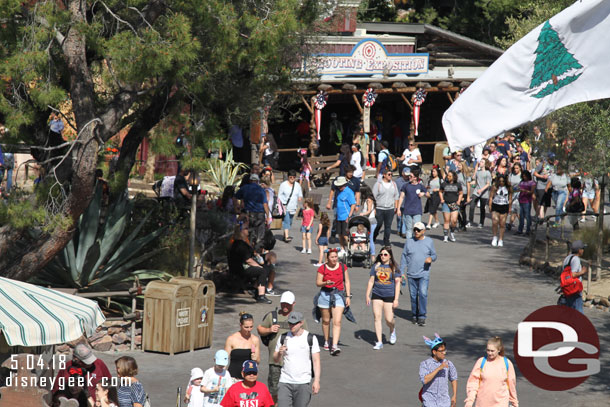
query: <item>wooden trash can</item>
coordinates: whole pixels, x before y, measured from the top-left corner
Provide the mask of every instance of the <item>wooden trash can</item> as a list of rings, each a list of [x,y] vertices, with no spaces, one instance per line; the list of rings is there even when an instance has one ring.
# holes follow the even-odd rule
[[[144,351],[150,351],[168,353],[172,355],[177,352],[189,351],[191,342],[193,289],[189,286],[172,282],[160,281],[151,281],[146,288],[144,302],[144,314],[142,347]]]
[[[212,345],[213,333],[213,327],[215,300],[215,286],[213,281],[208,280],[183,277],[174,277],[169,281],[190,287],[193,291],[192,302],[190,351],[197,349],[209,347]]]
[[[440,142],[436,144],[435,145],[434,151],[433,164],[439,165],[444,171],[445,166],[445,162],[443,156],[443,152],[444,148],[448,146],[448,143],[444,142]]]

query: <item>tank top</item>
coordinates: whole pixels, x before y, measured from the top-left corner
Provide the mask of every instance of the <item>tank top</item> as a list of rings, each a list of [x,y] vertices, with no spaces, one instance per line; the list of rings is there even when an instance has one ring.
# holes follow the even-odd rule
[[[319,236],[323,237],[327,237],[328,230],[328,226],[324,225],[322,225],[321,235]]]
[[[242,375],[241,375],[243,363],[247,360],[251,360],[251,349],[241,348],[243,349],[233,349],[230,354],[230,363],[228,369],[231,376],[238,379],[242,379]]]
[[[498,188],[495,194],[493,199],[493,203],[497,205],[507,205],[509,204],[508,195],[508,188],[505,186],[503,186]]]

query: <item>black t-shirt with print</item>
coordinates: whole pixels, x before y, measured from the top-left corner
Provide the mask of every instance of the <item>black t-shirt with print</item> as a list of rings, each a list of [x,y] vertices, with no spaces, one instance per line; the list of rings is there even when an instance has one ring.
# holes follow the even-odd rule
[[[459,193],[462,189],[462,185],[458,182],[454,183],[442,182],[440,189],[443,193],[444,202],[448,204],[457,202],[459,197]]]

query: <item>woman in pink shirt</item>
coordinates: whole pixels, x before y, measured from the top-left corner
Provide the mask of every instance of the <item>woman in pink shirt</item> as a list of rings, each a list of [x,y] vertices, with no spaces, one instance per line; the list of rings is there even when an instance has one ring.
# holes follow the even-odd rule
[[[476,398],[476,407],[506,407],[510,404],[514,407],[518,407],[518,402],[516,388],[516,375],[512,362],[506,357],[503,344],[501,338],[496,336],[492,338],[487,342],[486,357],[482,357],[478,359],[473,368],[467,382],[467,397],[465,401],[465,407],[472,407]]]

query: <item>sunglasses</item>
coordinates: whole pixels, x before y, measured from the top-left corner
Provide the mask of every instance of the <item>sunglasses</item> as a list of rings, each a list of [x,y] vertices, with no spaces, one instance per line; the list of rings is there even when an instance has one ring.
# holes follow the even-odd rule
[[[423,229],[414,228],[414,230],[413,228],[414,232],[421,232]]]
[[[247,313],[246,313],[242,315],[241,314],[240,321],[249,320],[253,320],[253,316],[251,314]]]
[[[258,372],[244,372],[245,377],[246,376],[251,375],[258,375]]]
[[[391,256],[390,255],[389,253],[380,253],[380,256],[385,256],[383,257],[387,256]]]

